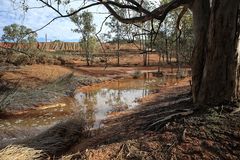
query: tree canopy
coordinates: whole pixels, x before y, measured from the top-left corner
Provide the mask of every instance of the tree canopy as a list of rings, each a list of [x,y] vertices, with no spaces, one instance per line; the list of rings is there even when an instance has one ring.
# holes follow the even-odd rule
[[[70,17],[71,21],[77,26],[77,28],[72,30],[74,32],[80,33],[82,37],[81,37],[80,41],[81,47],[82,47],[85,54],[86,58],[87,65],[91,65],[90,64],[93,60],[93,54],[95,51],[97,47],[96,39],[93,35],[95,31],[95,26],[93,23],[93,14],[87,11],[82,12],[84,13],[75,14]]]
[[[1,41],[14,42],[16,43],[21,42],[36,42],[37,34],[38,33],[33,32],[32,29],[28,28],[27,27],[23,25],[19,25],[14,23],[14,24],[9,25],[4,27],[3,30],[4,33],[1,38],[3,40]]]

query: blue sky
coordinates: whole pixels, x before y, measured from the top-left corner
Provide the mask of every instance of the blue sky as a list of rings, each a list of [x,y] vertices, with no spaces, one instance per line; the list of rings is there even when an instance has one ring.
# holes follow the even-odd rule
[[[4,26],[9,25],[13,23],[21,24],[26,26],[31,29],[35,30],[43,26],[53,18],[57,16],[55,12],[49,8],[32,9],[25,13],[21,10],[17,4],[13,5],[10,0],[0,0],[0,37],[3,33],[2,31]],[[62,18],[56,20],[49,25],[45,28],[37,32],[38,34],[38,41],[45,41],[45,35],[47,33],[48,41],[52,41],[57,39],[68,42],[78,42],[80,35],[70,30],[76,28],[72,22],[67,18]],[[98,31],[101,24],[104,19],[107,15],[105,14],[95,14],[95,12],[102,12],[106,13],[107,11],[101,6],[97,6],[99,7],[94,7],[89,9],[90,12],[94,12],[94,22],[96,25],[96,30]],[[68,10],[71,8],[75,8],[79,7],[80,1],[76,1],[68,7],[62,7],[61,10],[64,11]],[[41,6],[42,4],[36,0],[28,0],[28,4],[30,7],[37,6]],[[103,27],[102,33],[107,32],[107,27]]]

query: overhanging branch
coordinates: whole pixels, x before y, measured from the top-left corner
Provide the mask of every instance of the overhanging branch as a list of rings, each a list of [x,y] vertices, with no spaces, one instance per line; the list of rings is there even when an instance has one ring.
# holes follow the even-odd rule
[[[109,12],[117,19],[121,22],[124,23],[128,24],[141,23],[154,19],[156,19],[160,21],[160,23],[164,20],[167,14],[174,9],[180,6],[191,3],[194,0],[173,0],[170,2],[162,5],[152,11],[151,12],[142,7],[142,2],[141,4],[134,0],[125,0],[130,3],[128,4],[122,4],[117,2],[111,1],[105,0],[107,1],[99,0],[94,3],[84,6],[81,7],[73,12],[65,14],[63,14],[58,10],[51,5],[53,4],[50,4],[42,0],[39,1],[43,3],[43,4],[55,11],[55,12],[59,14],[60,15],[56,17],[51,20],[45,25],[38,29],[30,33],[38,32],[37,31],[41,30],[50,24],[55,20],[61,18],[69,17],[85,9],[95,6],[100,5],[104,5]],[[141,16],[138,16],[127,18],[121,16],[114,10],[112,6],[117,7],[121,9],[129,9],[134,11],[140,13]]]
[[[162,22],[165,18],[168,13],[174,9],[178,7],[189,3],[193,1],[194,0],[173,0],[170,2],[160,6],[152,11],[151,12],[149,11],[145,12],[142,7],[139,9],[138,10],[134,7],[128,8],[140,13],[141,13],[145,14],[141,16],[137,16],[130,18],[125,18],[119,15],[111,6],[112,6],[112,2],[105,1],[99,0],[108,10],[114,17],[123,23],[131,24],[136,23],[141,23],[154,19],[160,20]],[[125,4],[124,7],[122,5],[122,4],[115,2],[114,5],[120,8],[124,8],[125,8]],[[135,1],[131,0],[130,0],[134,5],[141,6],[140,4]],[[116,5],[117,4],[119,5]]]

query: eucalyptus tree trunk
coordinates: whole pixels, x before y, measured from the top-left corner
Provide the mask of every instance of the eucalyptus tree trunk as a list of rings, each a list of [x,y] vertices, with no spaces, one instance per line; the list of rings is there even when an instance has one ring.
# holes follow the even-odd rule
[[[239,80],[237,74],[237,53],[236,46],[238,39],[237,25],[239,0],[212,0],[211,5],[209,0],[195,0],[191,7],[193,13],[195,41],[195,46],[193,54],[192,74],[193,86],[192,85],[193,93],[193,99],[195,103],[200,104],[221,104],[231,102],[239,93],[239,89],[235,89],[238,85]]]
[[[238,39],[238,44],[237,51],[238,55],[237,62],[237,66],[236,75],[237,73],[236,77],[236,81],[235,94],[235,98],[239,100],[240,98],[240,36]],[[239,30],[238,31],[239,33]]]

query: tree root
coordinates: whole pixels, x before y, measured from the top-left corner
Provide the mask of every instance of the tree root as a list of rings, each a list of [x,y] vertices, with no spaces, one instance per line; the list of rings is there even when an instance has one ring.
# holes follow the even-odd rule
[[[238,108],[237,108],[233,111],[230,113],[233,114],[240,112],[240,107]]]
[[[188,109],[184,109],[176,113],[174,113],[165,117],[160,118],[158,119],[154,122],[148,125],[146,130],[150,130],[154,128],[156,129],[154,130],[159,130],[164,125],[168,122],[178,117],[181,117],[190,115],[194,113],[194,110]]]

